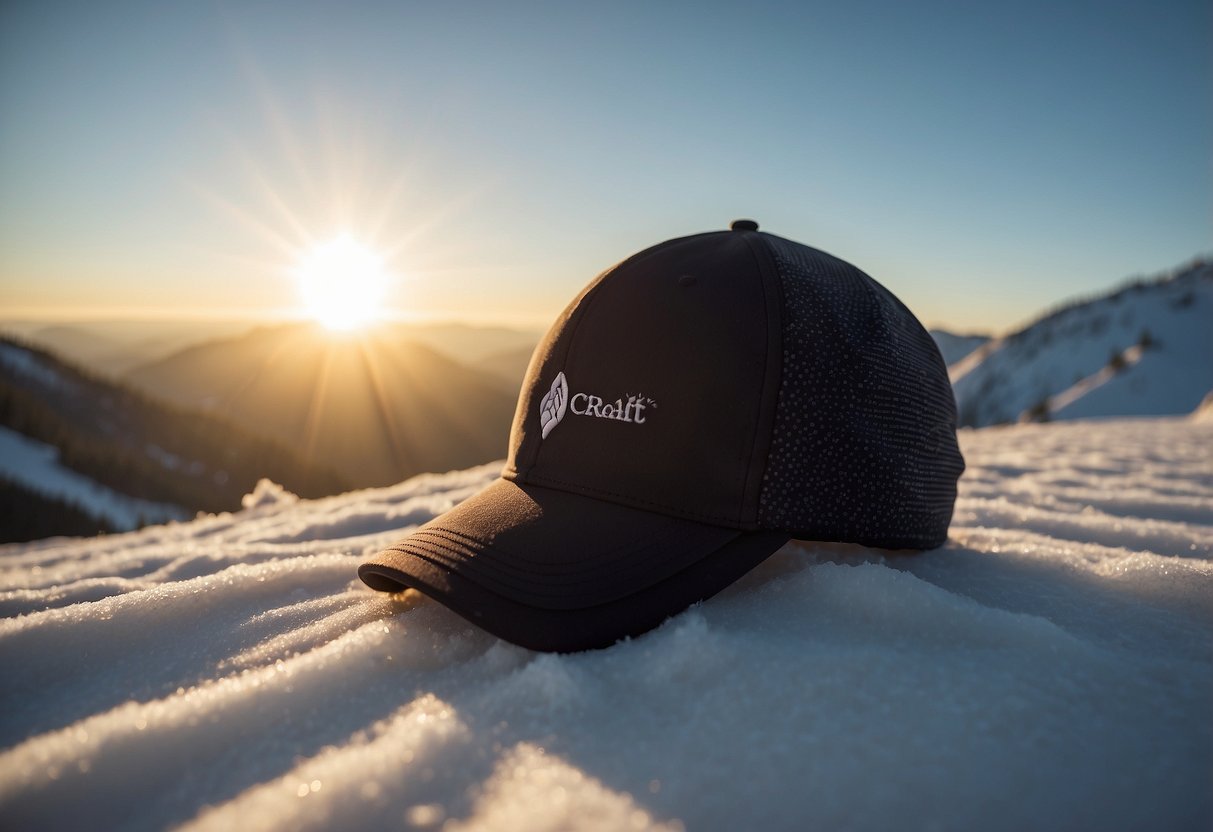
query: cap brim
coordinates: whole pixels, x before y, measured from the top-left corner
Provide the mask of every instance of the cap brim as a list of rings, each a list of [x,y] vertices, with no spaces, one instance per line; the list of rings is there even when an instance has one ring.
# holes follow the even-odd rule
[[[534,650],[568,652],[607,646],[621,639],[648,631],[673,614],[724,589],[769,556],[789,539],[785,533],[749,532],[672,517],[551,489],[501,479],[359,566],[359,577],[373,589],[392,592],[414,587],[498,637]]]

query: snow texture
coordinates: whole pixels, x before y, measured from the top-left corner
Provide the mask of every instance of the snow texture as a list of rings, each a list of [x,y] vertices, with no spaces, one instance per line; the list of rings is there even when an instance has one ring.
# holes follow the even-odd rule
[[[1177,415],[1190,413],[1213,388],[1213,264],[1197,263],[1168,279],[1137,283],[1101,298],[1068,306],[1017,332],[984,345],[949,368],[962,424],[978,427],[1027,419],[1086,419],[1098,417]]]
[[[62,465],[59,461],[59,451],[55,447],[28,437],[0,425],[0,476],[40,494],[58,498],[75,506],[91,516],[104,519],[113,529],[130,530],[149,522],[185,519],[189,512],[177,505],[149,501],[122,494]]]
[[[542,656],[496,640],[421,595],[372,593],[354,577],[360,558],[492,481],[499,465],[415,478],[397,486],[306,502],[264,483],[240,512],[87,540],[55,540],[0,547],[0,813],[5,828],[255,830],[420,828],[461,830],[782,829],[1207,829],[1211,811],[1213,651],[1213,423],[1192,418],[1026,425],[961,432],[968,463],[949,543],[933,552],[906,555],[838,544],[792,543],[731,588],[642,637],[586,654]]]

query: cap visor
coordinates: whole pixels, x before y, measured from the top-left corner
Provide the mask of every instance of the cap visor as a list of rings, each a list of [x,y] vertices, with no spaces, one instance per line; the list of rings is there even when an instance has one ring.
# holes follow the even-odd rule
[[[692,604],[716,594],[761,562],[790,538],[778,532],[748,532],[671,517],[547,488],[498,480],[493,484],[359,566],[359,577],[373,589],[392,592],[414,587],[497,636],[530,649],[561,653],[607,646],[624,637],[643,633]]]

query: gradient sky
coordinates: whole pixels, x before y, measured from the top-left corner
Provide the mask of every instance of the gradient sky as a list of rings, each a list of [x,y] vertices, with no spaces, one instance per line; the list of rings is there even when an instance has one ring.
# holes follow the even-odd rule
[[[289,267],[302,248],[345,231],[387,253],[396,275],[392,306],[407,315],[543,325],[597,272],[650,243],[754,217],[765,229],[827,250],[860,266],[898,294],[926,323],[961,330],[1005,330],[1064,298],[1098,292],[1129,276],[1162,272],[1213,249],[1213,7],[1208,2],[700,3],[16,2],[0,5],[0,315],[256,315],[296,305]]]

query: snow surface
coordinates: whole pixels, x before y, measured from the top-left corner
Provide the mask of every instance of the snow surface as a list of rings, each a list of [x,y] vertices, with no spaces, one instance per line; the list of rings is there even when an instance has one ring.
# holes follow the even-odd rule
[[[1062,309],[1017,332],[984,345],[949,368],[962,424],[979,426],[1018,421],[1035,408],[1055,419],[1131,416],[1183,415],[1192,411],[1213,387],[1213,264],[1197,263],[1167,279],[1130,286],[1109,295]],[[1111,358],[1118,354],[1131,365],[1116,373]],[[1135,353],[1145,334],[1147,345]]]
[[[88,515],[105,520],[111,528],[122,530],[135,529],[143,523],[185,519],[189,513],[183,508],[173,504],[149,501],[122,494],[60,464],[58,448],[32,439],[0,425],[0,476],[38,493],[58,498],[77,507]]]
[[[792,543],[730,589],[640,638],[576,656],[540,655],[500,642],[415,592],[389,596],[367,590],[354,575],[359,558],[489,483],[499,466],[415,478],[397,486],[308,502],[265,482],[240,511],[122,535],[0,546],[0,815],[6,828],[85,829],[739,829],[1207,829],[1213,807],[1213,421],[1157,419],[1029,425],[961,432],[968,465],[948,545],[913,556],[835,544]]]

